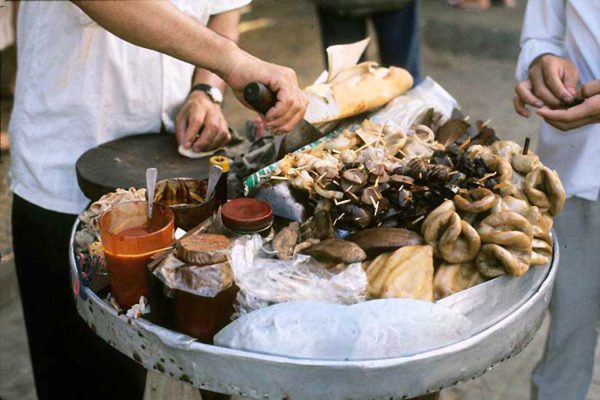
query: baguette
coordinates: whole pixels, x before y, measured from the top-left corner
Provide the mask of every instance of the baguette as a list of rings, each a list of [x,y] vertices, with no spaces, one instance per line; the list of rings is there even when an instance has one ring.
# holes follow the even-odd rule
[[[306,113],[305,119],[312,123],[323,123],[345,118],[378,108],[386,104],[393,99],[409,90],[413,84],[413,79],[409,72],[403,69],[395,67],[385,68],[379,67],[373,62],[365,62],[342,71],[330,82],[312,85],[306,88],[305,92],[309,100],[309,104]]]

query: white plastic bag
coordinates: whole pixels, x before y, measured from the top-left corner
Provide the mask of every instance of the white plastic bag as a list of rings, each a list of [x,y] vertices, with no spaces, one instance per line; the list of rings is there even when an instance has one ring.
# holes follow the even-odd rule
[[[326,360],[365,360],[408,356],[446,346],[467,338],[471,329],[471,322],[464,315],[435,303],[406,299],[387,299],[370,301],[350,306],[313,302],[293,302],[276,305],[252,312],[243,316],[226,327],[215,336],[216,345],[249,351],[290,357]]]
[[[299,255],[290,260],[281,260],[273,258],[263,248],[263,239],[258,235],[241,237],[234,242],[231,251],[231,263],[235,281],[240,290],[237,299],[237,310],[241,315],[274,304],[292,301],[309,300],[342,304],[353,304],[366,300],[367,277],[359,263],[351,264],[339,273],[332,272],[325,269],[315,260],[308,256]]]

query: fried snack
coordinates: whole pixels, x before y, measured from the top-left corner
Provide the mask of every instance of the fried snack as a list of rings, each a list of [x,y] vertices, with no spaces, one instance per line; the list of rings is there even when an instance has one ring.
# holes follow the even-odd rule
[[[528,173],[525,180],[524,190],[530,203],[538,207],[543,211],[548,211],[550,215],[555,216],[559,214],[563,207],[566,199],[566,195],[558,174],[554,171],[544,166],[540,166]]]
[[[522,148],[518,144],[513,141],[505,140],[501,140],[496,142],[489,146],[489,150],[494,154],[497,155],[506,160],[512,160],[513,156],[517,154],[522,153]]]
[[[370,298],[408,298],[429,301],[433,301],[433,249],[430,245],[405,246],[392,253],[384,253],[377,257],[367,268],[368,286],[367,293]]]
[[[495,177],[498,182],[510,182],[513,174],[513,170],[510,162],[506,159],[498,155],[493,154],[483,153],[481,157],[485,164],[487,168],[496,173]]]
[[[485,277],[490,278],[506,274],[506,273],[517,276],[522,276],[528,271],[531,261],[533,231],[530,223],[522,216],[511,211],[504,211],[490,215],[483,220],[477,230],[480,236],[482,245],[476,259],[477,268]]]
[[[465,195],[458,194],[454,197],[453,201],[456,208],[461,211],[471,213],[480,213],[488,211],[496,204],[497,200],[493,192],[484,188],[477,188],[469,190]]]
[[[288,226],[283,228],[274,236],[272,244],[273,249],[276,253],[278,258],[282,260],[286,260],[292,258],[293,252],[296,245],[298,241],[299,235],[299,231],[300,227],[298,222],[291,222]]]
[[[321,262],[338,263],[351,263],[364,261],[367,257],[366,253],[357,245],[349,241],[339,239],[331,238],[313,245],[307,249],[302,251],[302,253],[310,256]]]
[[[434,277],[434,298],[436,301],[443,298],[459,292],[479,284],[485,281],[485,277],[477,270],[475,263],[473,261],[459,264],[441,264]]]
[[[450,263],[460,263],[473,260],[479,251],[481,243],[477,231],[467,222],[461,219],[456,212],[454,204],[451,200],[447,200],[430,213],[424,221],[422,227],[422,233],[425,241],[433,247],[435,255]]]
[[[540,161],[538,156],[530,152],[527,154],[518,153],[513,156],[511,160],[511,164],[514,170],[522,174],[527,174],[536,168],[542,165]]]
[[[374,257],[385,252],[393,251],[403,246],[423,244],[423,238],[416,232],[407,229],[399,228],[379,227],[357,231],[346,239],[355,243],[365,251],[369,257]]]
[[[546,214],[542,213],[538,207],[530,205],[527,201],[518,199],[511,197],[507,197],[502,200],[507,208],[525,217],[531,225],[533,232],[531,265],[545,265],[550,261],[552,254],[552,242],[551,231],[553,224],[552,218]]]

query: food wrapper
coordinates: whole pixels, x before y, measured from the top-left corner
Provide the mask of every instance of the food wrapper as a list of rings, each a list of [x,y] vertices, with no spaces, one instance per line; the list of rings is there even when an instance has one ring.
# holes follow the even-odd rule
[[[240,290],[237,299],[237,310],[240,315],[274,304],[295,301],[306,300],[319,301],[327,303],[350,304],[366,301],[367,276],[359,263],[350,264],[339,273],[329,271],[324,268],[315,260],[309,256],[299,255],[290,260],[281,260],[272,258],[263,247],[263,239],[258,235],[244,236],[235,241],[231,250],[231,263],[236,283]]]
[[[408,356],[446,346],[467,338],[471,329],[471,321],[461,313],[434,303],[405,299],[376,300],[350,306],[309,301],[295,302],[280,304],[246,314],[223,329],[215,337],[215,345],[261,353],[300,358],[327,360],[365,360]]]
[[[203,266],[191,265],[177,259],[173,253],[169,253],[158,265],[153,271],[154,275],[170,288],[187,292],[196,295],[204,297],[215,297],[221,292],[229,288],[233,283],[233,274],[229,262]]]

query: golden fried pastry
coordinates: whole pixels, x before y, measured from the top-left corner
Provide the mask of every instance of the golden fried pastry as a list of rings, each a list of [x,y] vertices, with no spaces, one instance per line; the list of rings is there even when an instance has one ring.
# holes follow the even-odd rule
[[[469,190],[465,195],[458,194],[453,199],[454,204],[458,210],[470,213],[479,213],[489,211],[495,204],[497,200],[493,192],[484,188],[477,188]]]
[[[482,245],[476,259],[477,268],[484,276],[491,278],[508,273],[517,276],[522,276],[528,271],[531,261],[533,231],[530,223],[522,216],[511,211],[504,211],[490,215],[483,220],[478,228],[478,232],[480,236]]]
[[[367,293],[370,298],[406,298],[433,301],[433,248],[428,245],[404,246],[392,253],[384,253],[377,257],[367,268],[368,286]]]
[[[511,160],[514,155],[517,154],[522,153],[522,148],[516,143],[512,141],[506,140],[501,140],[496,142],[489,146],[489,150],[493,153],[497,155],[506,160]]]
[[[506,182],[510,182],[513,174],[513,170],[510,162],[506,159],[498,155],[485,153],[481,155],[481,158],[484,162],[487,168],[496,173],[495,177],[499,183]]]
[[[454,204],[451,200],[447,200],[430,213],[424,221],[422,227],[422,233],[425,241],[433,247],[435,255],[450,263],[461,263],[474,259],[480,247],[481,242],[476,230],[467,222],[461,219],[456,212]]]
[[[475,263],[473,261],[459,264],[441,264],[434,277],[434,299],[438,300],[474,286],[485,281],[485,277],[477,270]]]
[[[552,218],[546,214],[542,213],[538,207],[532,206],[526,201],[507,196],[503,201],[510,210],[519,214],[526,218],[531,225],[533,233],[532,250],[532,256],[531,265],[544,265],[550,261],[552,254],[552,244],[551,231],[553,224]]]
[[[566,199],[566,195],[558,174],[554,171],[544,166],[540,166],[528,173],[525,180],[524,190],[530,203],[538,207],[543,211],[548,211],[553,216],[559,214],[563,207]]]

